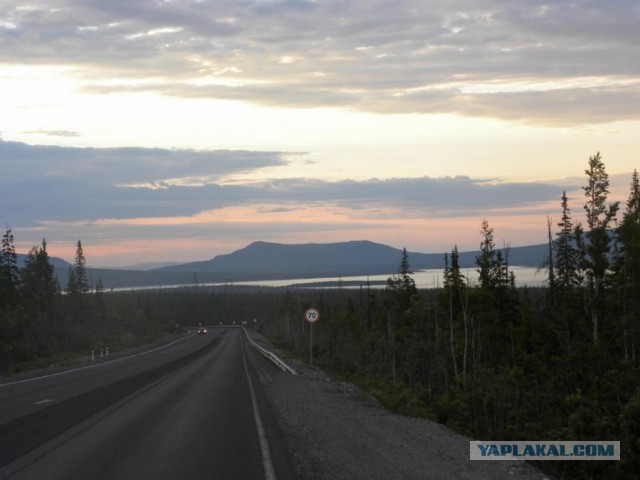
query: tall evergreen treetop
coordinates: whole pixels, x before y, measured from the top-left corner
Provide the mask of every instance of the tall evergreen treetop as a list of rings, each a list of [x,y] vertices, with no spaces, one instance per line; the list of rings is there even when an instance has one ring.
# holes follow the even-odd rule
[[[29,252],[25,261],[25,266],[21,272],[21,289],[24,296],[33,300],[33,306],[46,313],[52,314],[53,300],[58,291],[58,287],[54,273],[54,269],[49,260],[46,239],[43,239],[40,246],[34,246]]]
[[[625,286],[634,288],[640,288],[640,181],[638,176],[637,169],[633,171],[630,193],[627,201],[626,210],[623,215],[623,219],[618,229],[618,239],[621,245],[617,260],[617,270],[623,273]]]
[[[457,245],[455,245],[451,252],[450,258],[446,253],[445,255],[444,288],[450,288],[459,289],[465,286],[465,276],[461,272],[459,261],[459,254]],[[449,262],[449,257],[450,259],[450,265]]]
[[[632,177],[632,181],[629,196],[627,202],[627,208],[623,216],[623,221],[627,221],[633,223],[640,224],[640,181],[637,170],[635,168]]]
[[[583,187],[587,201],[584,206],[587,216],[587,224],[590,231],[600,228],[606,229],[615,218],[619,205],[617,201],[607,207],[606,202],[609,192],[609,179],[607,174],[599,152],[596,155],[589,157],[588,169],[585,170],[588,180],[587,185]]]
[[[633,171],[630,191],[622,221],[618,230],[618,237],[622,244],[622,251],[626,252],[631,248],[633,248],[633,244],[639,242],[640,230],[640,181],[637,170]]]
[[[74,264],[69,271],[69,276],[67,288],[67,292],[72,295],[77,294],[81,294],[89,292],[90,289],[86,271],[86,262],[81,241],[78,239]]]
[[[387,283],[387,289],[399,294],[407,304],[410,297],[417,292],[415,281],[412,277],[413,273],[410,269],[408,254],[404,247],[398,273],[392,277],[388,278]]]
[[[619,206],[619,201],[607,205],[609,179],[599,153],[589,158],[589,167],[585,172],[587,176],[587,184],[583,189],[587,200],[584,206],[587,216],[587,224],[589,229],[586,233],[586,241],[584,247],[585,256],[583,262],[588,283],[589,298],[587,303],[592,322],[594,344],[598,343],[600,327],[600,321],[606,311],[604,297],[610,275],[611,264],[610,253],[611,237],[608,230],[611,224],[616,221],[616,216]]]
[[[572,222],[571,211],[568,202],[568,198],[564,190],[561,199],[562,215],[561,220],[557,225],[561,229],[556,233],[555,246],[556,259],[555,257],[556,279],[560,286],[564,288],[568,288],[579,284],[578,272],[579,268],[579,260],[578,253],[575,246],[576,241],[574,227]]]
[[[14,244],[14,237],[10,228],[8,228],[2,238],[0,246],[0,309],[5,306],[9,306],[16,303],[20,276]]]
[[[403,251],[399,269],[399,273],[400,287],[406,292],[412,294],[416,292],[416,286],[415,281],[412,277],[413,273],[410,268],[409,257],[406,248],[403,248]]]
[[[615,220],[619,205],[619,201],[607,205],[607,199],[609,192],[609,179],[599,153],[589,158],[589,167],[585,172],[587,176],[587,185],[583,187],[587,200],[584,206],[587,216],[587,224],[589,229],[586,233],[588,241],[585,246],[586,259],[586,271],[591,287],[599,288],[610,266],[609,256],[611,239],[608,229]]]
[[[480,245],[480,255],[476,257],[477,270],[479,274],[479,287],[486,289],[492,289],[498,286],[501,282],[503,258],[501,253],[495,250],[495,245],[493,233],[494,229],[490,227],[487,220],[483,219],[481,230],[480,232],[483,236],[483,240]]]

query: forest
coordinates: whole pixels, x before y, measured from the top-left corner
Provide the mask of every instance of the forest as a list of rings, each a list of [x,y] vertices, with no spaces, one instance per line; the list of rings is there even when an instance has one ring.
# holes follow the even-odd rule
[[[430,418],[478,440],[620,440],[622,461],[535,462],[546,472],[561,479],[637,478],[640,469],[640,183],[637,171],[633,172],[626,206],[609,200],[609,178],[599,153],[590,157],[585,173],[583,221],[578,220],[565,193],[558,199],[559,222],[547,221],[549,252],[544,266],[548,285],[541,288],[517,288],[507,249],[496,248],[493,229],[485,218],[480,225],[480,253],[476,259],[478,281],[468,280],[459,268],[457,247],[443,255],[444,286],[426,290],[416,288],[406,250],[399,260],[398,272],[381,288],[285,289],[228,287],[121,292],[105,292],[99,283],[91,290],[87,281],[84,252],[79,240],[65,291],[61,291],[48,260],[46,240],[31,249],[24,267],[18,269],[11,228],[2,237],[0,260],[0,375],[9,376],[28,369],[62,363],[107,346],[113,351],[147,343],[165,336],[183,334],[188,326],[248,323],[289,354],[307,362],[309,351],[309,326],[302,317],[305,309],[312,306],[320,310],[322,319],[313,326],[314,363],[339,378],[353,382],[374,395],[385,407],[405,415]]]

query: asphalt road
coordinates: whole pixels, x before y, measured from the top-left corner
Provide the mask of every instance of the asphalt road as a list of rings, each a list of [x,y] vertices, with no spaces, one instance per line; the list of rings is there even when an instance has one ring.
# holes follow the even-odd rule
[[[258,376],[258,371],[267,373],[276,368],[253,352],[240,328],[214,328],[205,336],[190,335],[163,347],[132,356],[65,372],[0,385],[0,479],[170,479],[293,479],[289,456]]]

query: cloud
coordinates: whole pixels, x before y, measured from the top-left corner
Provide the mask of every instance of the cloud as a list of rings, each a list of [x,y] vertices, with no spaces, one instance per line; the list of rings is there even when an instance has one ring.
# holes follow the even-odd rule
[[[21,143],[0,141],[0,167],[3,173],[0,183],[0,204],[11,206],[5,213],[11,217],[1,220],[26,226],[41,224],[45,221],[74,222],[96,222],[102,219],[123,219],[189,217],[203,212],[241,206],[251,206],[267,212],[284,213],[302,209],[326,207],[364,212],[372,219],[393,216],[417,216],[424,217],[463,216],[492,209],[520,209],[559,198],[561,186],[536,183],[504,183],[466,177],[372,179],[364,181],[333,181],[304,179],[274,179],[226,184],[222,181],[227,174],[283,164],[285,154],[276,152],[206,151],[123,148],[104,149],[34,146]]]
[[[637,58],[640,42],[639,9],[635,0],[555,2],[529,1],[524,2],[439,0],[422,3],[409,0],[387,0],[268,1],[236,0],[171,2],[94,0],[80,3],[69,0],[57,0],[38,7],[17,5],[6,8],[0,23],[0,62],[15,64],[42,64],[67,66],[81,82],[83,91],[106,93],[154,91],[173,96],[241,100],[263,105],[303,108],[338,107],[381,113],[450,113],[506,119],[538,124],[573,125],[640,118],[640,110],[631,108],[638,103],[639,90]],[[485,86],[492,85],[493,92],[479,92]]]
[[[286,165],[285,156],[291,155],[278,152],[169,150],[156,148],[75,148],[52,146],[36,146],[0,140],[0,169],[3,173],[0,179],[0,203],[7,206],[5,222],[28,224],[41,220],[68,220],[110,218],[127,218],[133,216],[162,216],[194,213],[221,204],[217,199],[227,188],[213,183],[230,174],[250,172],[267,167]],[[209,187],[196,190],[195,185]]]
[[[63,130],[50,130],[38,129],[38,130],[22,132],[26,134],[43,135],[57,137],[75,137],[80,136],[79,132],[75,131]]]
[[[163,185],[168,184],[205,183],[217,180],[229,174],[253,171],[266,167],[285,165],[288,161],[283,157],[297,153],[214,150],[171,149],[126,147],[118,148],[75,148],[55,146],[41,146],[0,140],[0,163],[5,181],[37,180],[46,179],[54,183],[60,181],[93,184],[99,183],[110,186],[143,183]]]
[[[346,180],[337,182],[303,179],[290,179],[273,181],[259,186],[259,190],[269,189],[280,194],[279,200],[284,203],[304,202],[308,204],[322,205],[329,204],[353,210],[378,210],[381,216],[435,218],[476,215],[480,215],[484,212],[503,209],[513,211],[548,202],[557,198],[561,192],[560,187],[541,183],[511,183],[489,182],[485,179],[475,179],[465,176],[434,178],[427,177],[411,178],[372,179],[363,181]]]

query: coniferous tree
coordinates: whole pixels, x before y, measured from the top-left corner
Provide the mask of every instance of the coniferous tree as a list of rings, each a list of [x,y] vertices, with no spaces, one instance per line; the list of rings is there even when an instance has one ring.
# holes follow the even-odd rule
[[[79,290],[78,285],[76,279],[75,269],[71,265],[68,269],[67,284],[65,291],[69,296],[74,297],[79,294]]]
[[[637,170],[633,171],[631,187],[622,221],[618,229],[618,239],[621,244],[620,251],[617,260],[619,265],[618,269],[624,268],[624,273],[626,280],[636,284],[640,275],[640,182]]]
[[[488,291],[509,288],[513,283],[513,276],[509,269],[509,264],[508,260],[509,252],[509,247],[505,244],[503,250],[495,250],[494,229],[490,227],[488,221],[484,218],[480,233],[482,234],[483,240],[480,245],[480,255],[476,257],[475,261],[479,275],[479,287]]]
[[[16,341],[16,332],[23,319],[19,318],[15,315],[15,308],[18,304],[19,270],[17,264],[17,257],[14,245],[14,238],[11,229],[8,228],[2,238],[0,252],[0,375],[5,366],[11,363],[16,352],[15,351],[20,349]]]
[[[470,328],[469,309],[469,300],[466,279],[460,268],[458,247],[455,245],[451,252],[450,257],[445,254],[445,263],[443,299],[446,303],[449,314],[449,346],[451,353],[453,372],[457,381],[458,373],[466,374],[467,370],[467,361],[470,344],[469,332]],[[459,373],[457,353],[456,350],[458,331],[461,331],[462,343],[461,347],[462,353],[461,364],[461,368]]]
[[[589,167],[585,172],[588,182],[583,189],[587,200],[584,206],[587,216],[587,224],[589,229],[586,235],[585,259],[586,273],[588,284],[588,305],[591,319],[594,344],[598,344],[605,304],[604,295],[607,287],[606,282],[611,265],[610,258],[610,249],[611,239],[609,231],[610,226],[615,222],[619,203],[615,202],[609,205],[606,203],[609,192],[609,181],[604,164],[599,153],[589,158]]]
[[[640,182],[637,170],[635,168],[632,176],[632,180],[630,192],[627,203],[627,208],[624,217],[632,217],[635,223],[640,223]]]
[[[623,330],[625,358],[635,360],[638,338],[640,331],[640,182],[637,170],[633,171],[630,191],[622,221],[618,229],[618,238],[620,245],[615,263],[616,277],[619,292],[621,292],[621,316],[623,324]]]
[[[546,260],[540,268],[547,267],[548,277],[547,284],[551,291],[550,293],[552,301],[551,302],[553,305],[553,298],[555,294],[556,284],[556,277],[555,256],[554,254],[555,250],[555,246],[552,238],[552,234],[551,229],[552,221],[550,217],[547,217],[548,252]]]
[[[412,277],[413,273],[410,268],[409,257],[406,248],[403,248],[403,251],[400,264],[397,275],[389,278],[387,283],[388,289],[400,295],[406,303],[409,299],[417,290],[415,281]]]
[[[8,228],[2,238],[0,246],[0,309],[12,307],[17,303],[20,274],[17,262],[17,255],[15,251],[14,241],[14,237],[10,228]]]
[[[480,245],[480,255],[476,258],[477,270],[479,274],[479,286],[484,289],[490,290],[497,286],[498,280],[497,270],[499,266],[497,254],[493,235],[494,229],[490,227],[487,220],[483,219],[481,230],[483,236],[483,240]]]
[[[459,259],[459,253],[457,245],[451,250],[450,261],[450,266],[449,268],[448,260],[449,256],[445,255],[445,259],[444,286],[453,288],[459,291],[465,284],[465,277],[460,268]]]
[[[568,203],[568,199],[565,191],[562,195],[561,199],[562,215],[561,220],[557,225],[561,229],[556,233],[555,246],[555,264],[556,274],[555,278],[558,286],[562,289],[567,289],[578,286],[579,282],[579,262],[578,253],[575,246],[575,233],[571,215],[571,210]]]
[[[410,327],[404,323],[407,309],[409,309],[412,299],[417,292],[415,281],[412,276],[414,272],[411,272],[408,255],[405,247],[403,251],[398,272],[399,273],[387,279],[387,292],[389,292],[389,303],[387,313],[387,335],[390,349],[391,375],[393,381],[397,381],[398,359],[398,346],[404,342],[406,332]]]
[[[578,332],[583,332],[581,317],[582,308],[579,299],[579,288],[582,283],[582,269],[586,253],[580,254],[586,249],[581,224],[574,226],[567,195],[565,190],[561,197],[561,206],[562,210],[561,221],[556,224],[559,228],[554,241],[555,267],[555,280],[557,289],[556,302],[553,311],[549,313],[557,324],[561,327],[558,332],[563,340],[564,346],[568,351],[574,347]]]
[[[25,261],[25,265],[21,273],[21,289],[29,307],[47,315],[51,317],[53,314],[53,305],[55,297],[58,291],[58,287],[53,268],[49,260],[46,239],[43,239],[40,246],[34,246],[29,252]]]
[[[69,272],[67,288],[67,292],[71,295],[80,295],[89,292],[90,289],[87,277],[86,268],[86,262],[81,241],[78,239],[74,263],[72,267],[70,267]]]
[[[486,341],[492,348],[489,353],[492,357],[495,364],[504,363],[507,358],[515,359],[515,349],[509,343],[508,337],[512,337],[514,333],[514,322],[517,322],[519,303],[518,296],[515,286],[515,276],[509,269],[508,258],[509,250],[506,245],[503,252],[495,249],[493,230],[484,218],[480,234],[484,235],[480,247],[480,255],[476,257],[479,275],[479,290],[483,304],[479,315],[485,318],[485,328]],[[493,348],[493,345],[502,345],[503,349]]]
[[[587,186],[582,187],[588,200],[584,206],[587,216],[587,223],[590,232],[602,227],[606,228],[615,218],[618,208],[618,201],[608,206],[606,203],[609,192],[609,178],[599,152],[589,158],[589,168],[585,170],[588,180]]]

